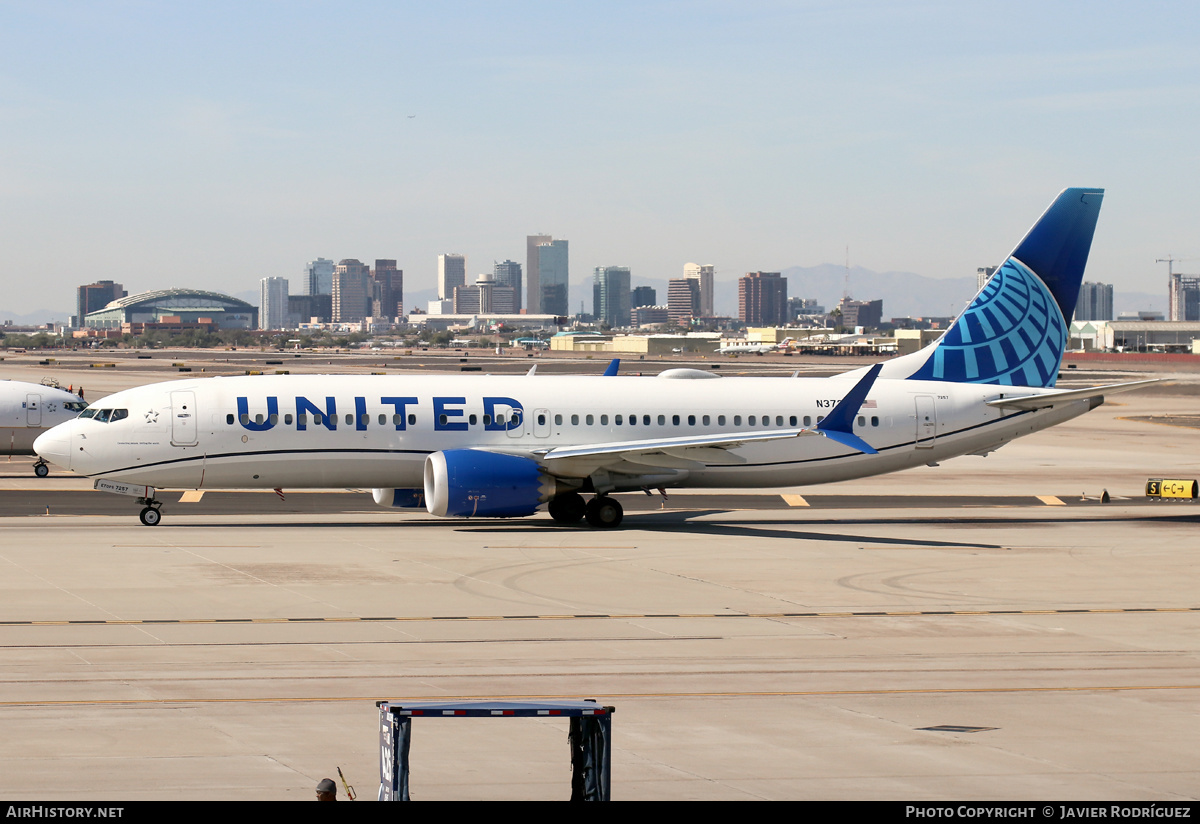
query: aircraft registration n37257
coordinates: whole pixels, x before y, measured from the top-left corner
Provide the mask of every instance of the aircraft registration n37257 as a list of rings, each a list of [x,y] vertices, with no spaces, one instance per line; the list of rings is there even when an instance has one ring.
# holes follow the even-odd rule
[[[456,517],[517,517],[531,515],[544,504],[557,522],[612,528],[622,523],[623,511],[614,492],[688,487],[773,487],[817,484],[887,473],[967,454],[985,454],[1016,438],[1067,421],[1101,404],[1105,395],[1134,388],[1144,382],[1063,391],[1054,388],[1102,200],[1101,189],[1076,188],[1063,190],[942,338],[918,352],[831,378],[726,378],[691,369],[670,369],[655,377],[505,376],[270,376],[224,377],[161,383],[115,393],[37,439],[35,449],[42,457],[111,488],[139,488],[142,522],[152,526],[162,519],[154,488],[204,489],[370,487],[379,505],[423,508],[434,515]]]

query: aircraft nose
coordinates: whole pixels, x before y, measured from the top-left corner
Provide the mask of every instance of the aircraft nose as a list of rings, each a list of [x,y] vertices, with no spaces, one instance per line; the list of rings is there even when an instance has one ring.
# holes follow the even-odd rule
[[[33,444],[34,451],[43,459],[65,469],[70,469],[71,461],[71,436],[74,422],[67,422],[52,428],[36,438]]]

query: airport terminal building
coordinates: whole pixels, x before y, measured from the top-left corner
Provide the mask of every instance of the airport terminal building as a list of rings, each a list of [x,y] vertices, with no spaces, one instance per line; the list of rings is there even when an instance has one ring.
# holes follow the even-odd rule
[[[124,324],[186,324],[211,323],[220,329],[258,329],[258,308],[244,301],[218,292],[187,289],[165,289],[144,292],[113,300],[102,309],[88,313],[83,322],[84,327],[96,329],[121,329]]]

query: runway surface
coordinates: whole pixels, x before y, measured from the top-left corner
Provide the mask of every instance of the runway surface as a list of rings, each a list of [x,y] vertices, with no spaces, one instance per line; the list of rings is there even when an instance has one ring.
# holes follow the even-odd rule
[[[1132,417],[1192,415],[1195,394],[1173,390],[1131,396],[983,458],[966,457],[896,475],[817,488],[621,496],[630,514],[623,529],[610,532],[559,527],[546,516],[510,521],[439,520],[422,513],[377,508],[363,492],[207,493],[189,504],[168,492],[162,526],[141,527],[132,500],[99,493],[62,472],[34,480],[17,459],[0,469],[0,796],[29,799],[310,799],[317,781],[342,769],[364,799],[374,797],[378,773],[375,701],[382,699],[589,697],[614,706],[613,798],[646,799],[1178,800],[1200,797],[1195,747],[1200,731],[1200,597],[1195,561],[1200,507],[1192,502],[1151,502],[1142,495],[1147,477],[1197,477],[1200,431]],[[414,723],[413,794],[417,799],[564,798],[570,793],[565,721],[420,719]]]

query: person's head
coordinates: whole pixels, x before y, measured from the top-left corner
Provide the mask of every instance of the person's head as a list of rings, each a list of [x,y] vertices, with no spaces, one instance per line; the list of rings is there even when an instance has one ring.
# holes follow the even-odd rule
[[[336,784],[332,779],[324,778],[316,785],[316,799],[319,801],[336,801]]]

